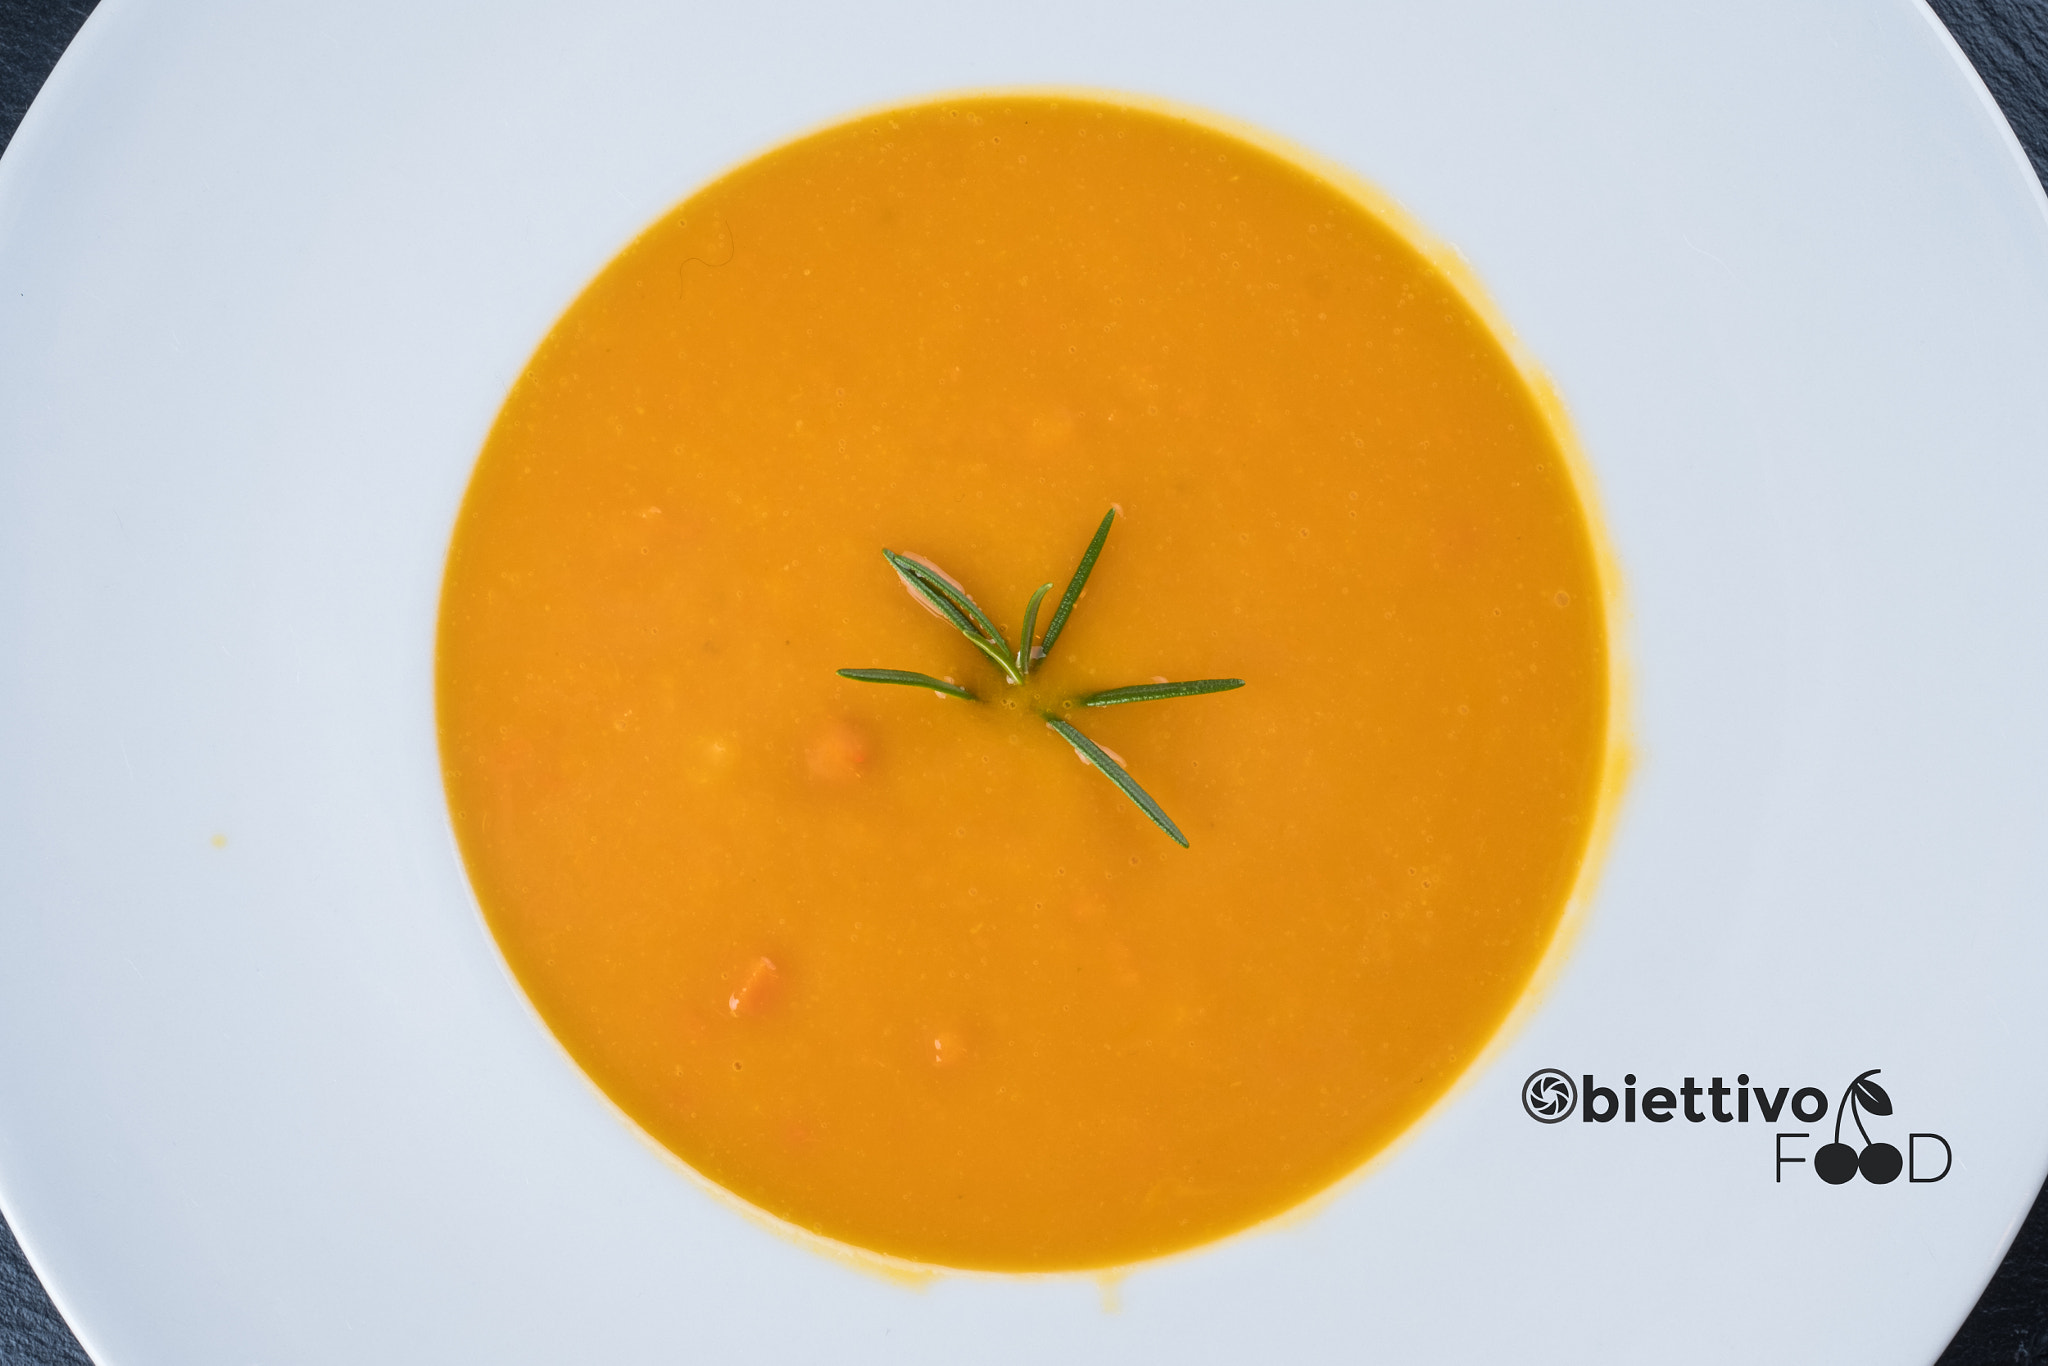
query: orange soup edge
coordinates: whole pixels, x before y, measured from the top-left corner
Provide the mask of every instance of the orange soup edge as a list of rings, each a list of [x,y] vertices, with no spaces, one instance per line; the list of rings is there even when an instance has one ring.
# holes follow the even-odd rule
[[[564,1048],[625,1114],[694,1172],[779,1222],[897,1266],[1045,1273],[1114,1268],[1196,1247],[1304,1207],[1408,1133],[1499,1040],[1559,958],[1623,778],[1615,574],[1562,408],[1457,260],[1356,180],[1255,134],[1145,103],[1058,92],[948,98],[876,112],[787,143],[704,186],[629,245],[564,313],[516,384],[486,441],[455,529],[443,590],[436,670],[442,760],[454,828],[484,916],[518,982]],[[1019,685],[906,592],[883,546],[941,565],[1014,644],[1031,591],[1051,580],[1041,630],[1105,509],[1121,511],[1058,643]],[[1171,815],[1184,849],[1046,724],[1067,717]],[[1074,700],[1113,686],[1231,676],[1241,690],[1093,709]],[[840,677],[843,667],[909,669],[960,684],[976,701]]]

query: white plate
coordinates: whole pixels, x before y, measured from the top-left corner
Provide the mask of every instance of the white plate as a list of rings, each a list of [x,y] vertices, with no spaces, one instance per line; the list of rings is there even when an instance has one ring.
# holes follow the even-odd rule
[[[1931,16],[1904,0],[1714,5],[1122,5],[507,3],[298,5],[106,0],[0,161],[0,1197],[37,1269],[100,1363],[841,1361],[1930,1361],[1969,1308],[2048,1164],[2048,650],[2048,205],[1979,83]],[[592,273],[658,211],[727,165],[826,119],[932,91],[1022,83],[1159,94],[1248,120],[1356,168],[1465,253],[1575,412],[1626,574],[1639,765],[1589,924],[1534,1014],[1391,1159],[1312,1213],[1121,1280],[961,1277],[906,1288],[803,1249],[707,1195],[618,1120],[527,1010],[475,913],[444,815],[431,716],[432,625],[445,538],[487,422],[539,336]],[[1831,1187],[1773,1155],[1826,1123],[1531,1123],[1519,1092],[1537,1067],[1675,1086],[1687,1074],[1840,1090],[1872,1066],[1898,1106],[1872,1136],[1941,1133],[1956,1159],[1944,1181]]]

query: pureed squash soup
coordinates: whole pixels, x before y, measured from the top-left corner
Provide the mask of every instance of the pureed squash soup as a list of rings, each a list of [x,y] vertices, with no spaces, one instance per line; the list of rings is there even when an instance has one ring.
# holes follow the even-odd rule
[[[515,386],[483,450],[453,538],[439,623],[439,731],[454,826],[485,916],[515,974],[565,1048],[629,1116],[697,1171],[765,1212],[845,1244],[926,1264],[1010,1271],[1103,1268],[1190,1247],[1281,1213],[1360,1166],[1436,1101],[1498,1031],[1551,944],[1599,820],[1610,762],[1607,597],[1588,516],[1548,409],[1472,304],[1420,248],[1344,188],[1275,153],[1192,119],[1090,98],[954,99],[867,116],[777,149],[702,189],[633,242],[564,314]],[[975,598],[1014,650],[1028,595],[1050,580],[1040,632],[1106,509],[1120,514],[1057,643],[1019,685],[907,589],[882,548],[923,557]],[[1054,716],[1101,744],[1185,834],[1184,849],[1049,725]],[[1111,686],[1241,677],[1241,690],[1097,709],[1074,700]],[[841,667],[907,669],[955,682],[976,700],[842,678]]]

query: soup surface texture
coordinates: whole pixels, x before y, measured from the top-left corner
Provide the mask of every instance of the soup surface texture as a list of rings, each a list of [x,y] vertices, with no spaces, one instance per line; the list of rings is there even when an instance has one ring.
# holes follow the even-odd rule
[[[1500,340],[1428,255],[1344,188],[1271,151],[1194,120],[1093,99],[1015,96],[932,103],[863,118],[781,147],[712,183],[636,239],[567,310],[513,389],[482,453],[453,538],[440,619],[438,697],[443,764],[456,833],[484,913],[512,969],[565,1048],[624,1111],[695,1170],[761,1209],[834,1240],[931,1265],[1004,1270],[1103,1268],[1190,1247],[1281,1213],[1344,1176],[1414,1123],[1485,1047],[1533,976],[1573,892],[1603,798],[1610,683],[1604,588],[1592,533],[1557,430]],[[926,555],[967,588],[1014,642],[1029,592],[1066,579],[1108,507],[1122,512],[1057,649],[1017,688],[904,591],[881,548]],[[1049,708],[1113,751],[1188,835],[1181,849],[1045,724]],[[1093,710],[1057,708],[1095,688],[1221,675],[1246,679],[1241,691]],[[843,666],[915,669],[969,686],[978,702],[837,677]]]

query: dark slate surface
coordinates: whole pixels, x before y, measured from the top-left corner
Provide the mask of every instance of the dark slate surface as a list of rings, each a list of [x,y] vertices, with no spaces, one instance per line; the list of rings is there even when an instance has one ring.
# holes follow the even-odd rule
[[[92,1366],[28,1266],[4,1220],[0,1219],[0,1366]]]
[[[5,146],[54,63],[93,8],[97,0],[0,0],[0,150]]]
[[[2048,0],[1929,0],[1974,63],[2015,129],[2044,184],[2048,184]],[[2005,1260],[1936,1366],[2048,1366],[2048,1187],[2043,1190]],[[4,149],[39,87],[97,0],[0,0],[0,149]],[[27,1265],[4,1219],[0,1219],[0,1366],[91,1366]]]

